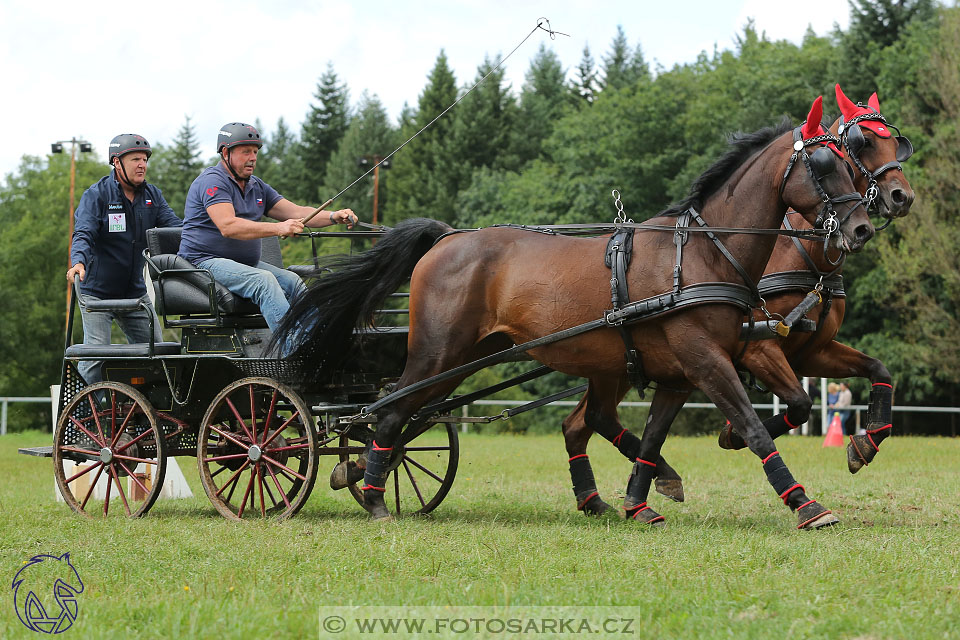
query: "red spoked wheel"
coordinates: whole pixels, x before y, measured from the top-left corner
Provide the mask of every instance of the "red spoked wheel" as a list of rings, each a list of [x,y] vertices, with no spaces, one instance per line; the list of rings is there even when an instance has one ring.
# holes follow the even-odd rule
[[[87,386],[71,400],[60,415],[54,437],[53,458],[56,483],[65,501],[75,512],[89,517],[121,514],[128,517],[140,517],[150,509],[162,489],[166,468],[166,447],[152,407],[147,399],[135,389],[122,383],[102,382]]]
[[[202,421],[198,437],[198,464],[202,485],[214,507],[226,518],[236,520],[251,517],[286,519],[298,512],[308,498],[315,482],[317,470],[316,435],[313,419],[304,401],[289,387],[269,378],[245,378],[230,384],[214,398]]]
[[[385,503],[395,516],[406,514],[427,514],[437,507],[447,495],[454,482],[459,460],[459,443],[456,425],[451,423],[439,423],[418,428],[418,432],[402,447],[395,447],[390,466],[390,475],[386,484]],[[350,437],[346,434],[341,437],[340,448],[349,448],[350,452],[340,453],[340,460],[358,460],[363,454],[363,447],[350,446]],[[360,489],[360,483],[349,485],[350,492],[360,505],[364,506],[363,495]]]

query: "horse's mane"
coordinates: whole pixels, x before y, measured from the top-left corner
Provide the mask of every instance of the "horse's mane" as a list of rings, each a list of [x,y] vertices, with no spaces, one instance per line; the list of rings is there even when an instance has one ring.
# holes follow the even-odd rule
[[[660,212],[657,216],[676,216],[686,211],[691,207],[700,210],[707,198],[719,189],[746,160],[768,145],[775,139],[793,128],[792,122],[785,116],[777,125],[765,127],[752,133],[735,132],[728,136],[729,149],[694,181],[685,199]]]

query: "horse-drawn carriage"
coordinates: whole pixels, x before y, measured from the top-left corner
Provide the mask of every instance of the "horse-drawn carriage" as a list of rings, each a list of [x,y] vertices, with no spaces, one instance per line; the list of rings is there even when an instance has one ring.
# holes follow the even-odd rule
[[[168,459],[174,456],[197,456],[202,485],[214,506],[224,517],[237,519],[247,515],[289,517],[298,511],[310,495],[323,459],[335,463],[360,457],[369,438],[369,421],[340,422],[342,416],[358,413],[361,407],[375,401],[386,384],[400,376],[405,356],[407,327],[400,326],[362,332],[362,350],[330,380],[312,385],[301,373],[304,364],[266,353],[271,335],[255,304],[231,294],[203,270],[197,269],[176,255],[180,228],[150,229],[146,262],[155,293],[156,309],[165,327],[180,329],[180,342],[99,345],[69,344],[77,303],[90,312],[137,309],[139,300],[88,300],[76,289],[76,302],[69,310],[58,419],[52,447],[25,448],[22,453],[52,457],[57,485],[66,503],[76,512],[141,516],[149,510],[163,488]],[[453,483],[458,461],[457,429],[441,417],[413,436],[393,461],[394,487],[392,504],[397,511],[428,512],[440,503]],[[102,382],[87,384],[77,370],[79,361],[101,361]],[[264,241],[264,260],[283,266],[276,237]],[[359,500],[361,495],[352,484],[349,488]],[[351,235],[377,235],[360,231]]]
[[[818,98],[802,127],[775,126],[735,139],[729,151],[700,177],[683,203],[640,225],[620,216],[616,225],[570,225],[562,231],[604,237],[574,238],[552,229],[500,228],[463,234],[433,220],[411,220],[388,232],[372,251],[341,260],[293,303],[276,336],[268,335],[258,314],[216,284],[207,272],[179,262],[158,231],[150,240],[148,263],[165,325],[182,329],[181,342],[100,347],[66,345],[60,415],[52,449],[32,453],[52,455],[60,492],[76,512],[109,511],[113,485],[127,515],[142,515],[156,498],[168,455],[197,455],[203,489],[221,514],[236,519],[249,515],[289,517],[303,506],[315,482],[321,455],[336,456],[355,498],[376,518],[389,517],[389,509],[428,512],[442,502],[455,477],[459,451],[452,410],[482,396],[557,370],[590,382],[529,404],[530,408],[586,390],[583,400],[563,426],[578,509],[594,514],[612,509],[600,499],[585,451],[591,432],[601,433],[634,464],[623,504],[627,517],[653,524],[664,520],[645,501],[654,477],[661,493],[682,500],[678,477],[658,453],[673,418],[694,386],[705,392],[729,418],[720,446],[749,449],[761,459],[768,482],[805,528],[818,528],[838,521],[793,479],[772,440],[806,419],[811,403],[796,380],[796,368],[826,366],[816,357],[842,346],[842,375],[861,375],[874,381],[868,435],[853,437],[848,452],[851,472],[870,462],[888,431],[893,386],[883,365],[834,341],[843,313],[824,300],[840,262],[829,256],[861,249],[874,233],[866,208],[877,198],[889,219],[906,213],[913,196],[907,183],[892,174],[912,150],[906,138],[880,134],[869,149],[860,127],[885,122],[874,107],[838,123],[840,137],[821,127],[822,107]],[[471,372],[508,359],[530,357],[545,365],[492,387],[459,397],[448,397]],[[744,364],[789,403],[789,411],[761,422],[740,384],[735,362]],[[651,379],[659,382],[642,440],[620,425],[615,409],[630,388],[645,386]],[[765,292],[761,278],[777,236],[823,241],[820,267],[803,248],[786,247],[800,267],[771,279]],[[411,328],[371,328],[379,305],[409,278]],[[806,342],[748,353],[749,338],[787,336],[793,326],[819,330]],[[74,365],[84,359],[102,360],[105,383],[85,386]],[[266,348],[298,337],[293,357],[275,358]],[[87,301],[87,310],[137,307],[132,301]],[[803,228],[781,227],[787,207],[795,208]],[[93,488],[105,473],[107,487],[101,500]],[[635,231],[641,260],[629,261]],[[672,489],[659,486],[664,476],[677,482]]]

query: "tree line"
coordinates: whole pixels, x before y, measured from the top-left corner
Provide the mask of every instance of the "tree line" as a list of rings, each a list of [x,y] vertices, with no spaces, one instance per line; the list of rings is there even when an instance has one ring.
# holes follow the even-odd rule
[[[652,67],[621,26],[598,62],[586,47],[576,68],[566,70],[553,50],[541,45],[518,89],[506,83],[502,66],[431,127],[409,142],[380,175],[378,218],[387,225],[412,216],[432,217],[462,228],[502,223],[547,224],[611,221],[615,213],[610,190],[620,190],[628,216],[642,221],[683,197],[692,182],[724,149],[729,132],[755,130],[786,117],[801,122],[814,96],[824,94],[829,119],[837,115],[832,86],[839,82],[848,96],[864,102],[877,90],[884,115],[912,139],[917,152],[903,168],[918,197],[910,214],[882,232],[845,265],[848,311],[839,339],[884,361],[896,378],[898,402],[956,406],[960,387],[960,234],[952,220],[960,202],[960,150],[955,143],[960,114],[960,8],[926,0],[850,0],[850,26],[820,36],[809,29],[800,44],[770,39],[750,21],[737,36],[733,49],[701,53],[692,63]],[[63,156],[25,157],[0,190],[0,395],[42,393],[59,372],[63,326],[62,263],[66,262],[66,168]],[[498,65],[498,59],[484,59],[473,78],[457,79],[441,50],[414,105],[407,105],[394,123],[376,95],[363,93],[355,103],[331,63],[319,77],[311,106],[297,129],[281,118],[270,128],[257,122],[265,141],[256,173],[290,199],[303,204],[319,204],[358,178],[375,158],[385,156],[423,127]],[[187,187],[203,167],[196,131],[188,118],[171,144],[157,145],[147,179],[160,186],[174,210],[181,214]],[[339,198],[336,207],[352,207],[365,222],[372,219],[373,181],[369,176]],[[897,420],[914,432],[957,430],[950,418],[901,418]],[[101,159],[82,156],[78,161],[77,184],[87,186],[108,171]],[[286,242],[283,250],[288,261],[301,262],[310,254],[309,242]],[[565,383],[547,379],[525,384],[523,392],[537,396]],[[853,382],[859,403],[868,400],[867,384]]]

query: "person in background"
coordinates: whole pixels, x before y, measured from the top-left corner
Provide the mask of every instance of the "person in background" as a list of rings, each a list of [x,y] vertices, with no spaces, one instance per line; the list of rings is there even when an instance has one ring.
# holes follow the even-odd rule
[[[127,312],[87,312],[82,306],[83,344],[110,344],[112,321],[116,321],[129,343],[145,343],[151,341],[151,318],[153,322],[153,340],[161,341],[160,324],[146,291],[143,275],[143,251],[146,247],[146,230],[155,227],[179,227],[183,223],[166,202],[159,188],[146,182],[147,165],[152,152],[145,137],[135,134],[122,134],[113,138],[109,145],[108,160],[112,167],[110,173],[85,191],[76,210],[70,257],[71,266],[65,276],[72,283],[76,274],[81,282],[80,292],[88,299],[140,299],[147,307]],[[78,365],[79,373],[89,385],[102,379],[100,361],[81,361]]]
[[[852,393],[845,381],[841,381],[839,385],[839,390],[837,400],[835,404],[835,408],[840,414],[843,432],[844,435],[853,435],[855,431],[855,425],[851,424],[849,420],[852,412],[850,408],[852,404]]]

